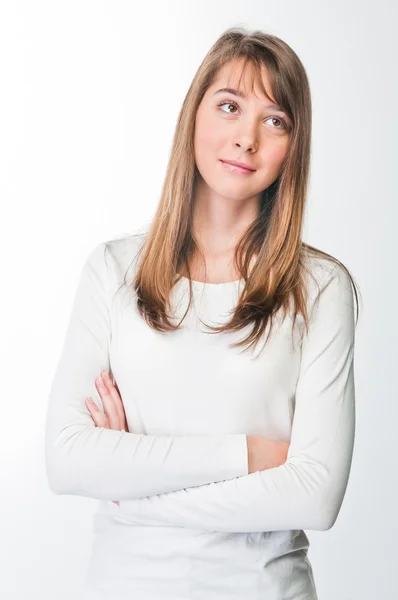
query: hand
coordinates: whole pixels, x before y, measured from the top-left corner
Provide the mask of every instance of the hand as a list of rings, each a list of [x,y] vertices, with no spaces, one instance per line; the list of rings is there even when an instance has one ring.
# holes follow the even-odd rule
[[[277,441],[257,436],[247,436],[249,474],[254,472],[268,469],[278,467],[286,462],[290,443],[288,442]]]
[[[107,371],[103,371],[95,382],[96,387],[104,408],[104,412],[95,404],[91,398],[86,398],[85,403],[96,426],[111,429],[122,431],[128,431],[128,428],[123,403],[118,390]]]
[[[95,382],[97,390],[102,402],[104,408],[104,412],[101,411],[91,398],[86,398],[85,403],[96,426],[108,429],[113,429],[121,431],[128,431],[128,428],[123,403],[116,385],[113,382],[108,372],[103,371]],[[111,501],[119,504],[119,501]]]

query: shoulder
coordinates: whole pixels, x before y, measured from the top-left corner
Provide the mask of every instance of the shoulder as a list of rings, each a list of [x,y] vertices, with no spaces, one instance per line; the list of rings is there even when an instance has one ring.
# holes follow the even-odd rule
[[[141,247],[145,238],[146,232],[137,232],[127,234],[123,234],[119,236],[99,242],[91,249],[86,259],[86,264],[92,267],[100,270],[124,272],[138,258]]]
[[[105,288],[110,292],[117,290],[123,284],[129,276],[129,272],[134,273],[134,268],[139,257],[139,253],[147,232],[136,231],[132,233],[125,234],[102,241],[98,243],[91,249],[86,257],[83,267],[82,275],[89,278]]]
[[[138,259],[144,241],[146,237],[146,231],[137,231],[109,239],[103,242],[103,244],[106,248],[106,250],[116,264],[122,269],[128,268],[130,264]]]
[[[322,298],[324,303],[341,303],[353,309],[354,303],[354,293],[352,281],[348,268],[338,259],[334,260],[320,255],[311,254],[306,257],[306,265],[304,273],[308,294],[308,300],[310,311]]]

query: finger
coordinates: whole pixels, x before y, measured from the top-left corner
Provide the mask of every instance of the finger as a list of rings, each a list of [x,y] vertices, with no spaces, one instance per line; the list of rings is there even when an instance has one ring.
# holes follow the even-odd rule
[[[95,382],[97,390],[101,398],[103,404],[104,412],[107,415],[110,426],[113,429],[118,429],[120,424],[119,422],[120,420],[119,414],[113,398],[109,392],[101,375]]]
[[[108,424],[106,416],[98,407],[91,398],[85,398],[85,403],[96,426],[108,428]]]
[[[101,375],[107,387],[108,391],[112,397],[114,401],[119,417],[119,429],[125,431],[129,431],[127,423],[127,418],[125,412],[124,405],[118,388],[116,383],[107,371],[102,371]]]
[[[121,418],[124,420],[125,416],[124,406],[121,398],[116,386],[113,381],[108,372],[104,371],[101,374],[104,381],[108,390],[108,392],[111,396],[118,411]]]

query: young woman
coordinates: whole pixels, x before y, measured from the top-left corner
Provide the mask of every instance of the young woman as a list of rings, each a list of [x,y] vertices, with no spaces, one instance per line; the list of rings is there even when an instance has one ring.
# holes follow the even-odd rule
[[[50,488],[54,493],[84,496],[100,500],[94,521],[95,540],[82,599],[87,600],[218,599],[315,600],[317,596],[304,529],[325,531],[332,527],[340,511],[350,472],[355,430],[354,352],[356,287],[348,270],[338,259],[301,241],[310,161],[311,97],[305,69],[294,51],[277,36],[232,27],[221,35],[198,68],[180,113],[161,199],[149,230],[100,243],[90,253],[81,273],[64,345],[50,393],[46,431],[46,464]]]

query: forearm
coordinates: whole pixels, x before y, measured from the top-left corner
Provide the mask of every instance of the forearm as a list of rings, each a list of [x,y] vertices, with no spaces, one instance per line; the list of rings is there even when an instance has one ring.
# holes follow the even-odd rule
[[[292,454],[284,464],[276,468],[256,472],[229,480],[139,499],[120,503],[121,516],[133,524],[184,527],[208,531],[247,532],[303,529],[314,530],[329,530],[336,520],[342,504],[349,476],[354,442],[354,426],[355,420],[353,403],[346,403],[339,422],[342,431],[335,439],[328,459],[324,462]],[[354,385],[351,379],[349,386]]]
[[[116,499],[121,500],[138,499],[144,497],[231,478],[248,473],[246,436],[242,434],[199,436],[148,436],[78,424],[70,425],[53,436],[48,434],[46,448],[46,456],[48,479],[51,490],[56,493],[78,495],[101,499]]]

